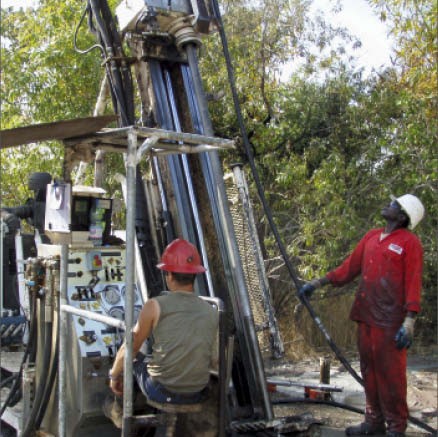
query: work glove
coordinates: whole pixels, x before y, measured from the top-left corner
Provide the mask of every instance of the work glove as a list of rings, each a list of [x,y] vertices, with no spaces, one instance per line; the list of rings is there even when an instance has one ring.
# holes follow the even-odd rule
[[[402,325],[398,331],[395,337],[396,345],[397,349],[401,349],[405,348],[408,349],[411,345],[413,340],[414,328],[415,319],[409,316],[407,316],[404,321]]]
[[[321,287],[321,282],[317,279],[313,279],[312,281],[308,282],[305,284],[300,288],[298,293],[301,300],[304,296],[305,297],[309,300],[315,290],[316,289]]]

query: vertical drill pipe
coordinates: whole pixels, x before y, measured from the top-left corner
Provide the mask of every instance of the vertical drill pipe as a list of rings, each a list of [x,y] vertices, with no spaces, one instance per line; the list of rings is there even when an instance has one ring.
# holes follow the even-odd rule
[[[225,437],[227,401],[226,397],[227,393],[227,384],[228,378],[227,372],[228,368],[227,363],[227,358],[226,354],[230,352],[227,346],[227,336],[225,320],[225,307],[224,303],[221,299],[214,297],[200,297],[204,300],[216,306],[219,314],[219,334],[218,355],[219,363],[218,368],[219,390],[218,415],[219,419],[218,433],[218,437]]]
[[[59,352],[58,373],[59,377],[58,382],[58,405],[59,413],[58,418],[59,422],[58,427],[58,433],[59,437],[66,437],[66,405],[65,401],[66,397],[66,370],[67,348],[67,319],[68,315],[64,312],[60,310],[58,331],[59,343]],[[68,258],[69,252],[68,245],[65,244],[61,246],[61,253],[60,274],[61,278],[60,283],[60,305],[67,304],[68,270]]]
[[[207,285],[208,293],[209,296],[214,296],[214,291],[205,244],[197,202],[189,167],[187,155],[183,155],[180,157],[187,185],[188,193],[190,199],[190,203],[194,221],[196,225],[201,255],[204,267],[208,270],[205,273]],[[171,85],[170,75],[168,70],[166,70],[165,75],[169,96],[170,104],[172,111],[176,132],[182,132],[181,125],[178,115],[176,105],[173,89]]]
[[[132,335],[133,317],[134,293],[135,271],[135,205],[136,183],[136,168],[137,164],[136,160],[137,138],[135,130],[131,129],[128,133],[128,147],[126,159],[127,209],[126,216],[126,291],[125,322],[126,326],[125,341],[124,372],[123,422],[122,437],[131,437],[132,420],[133,412],[133,339]]]
[[[257,340],[243,272],[230,214],[226,212],[227,200],[223,179],[217,176],[222,173],[217,153],[211,152],[202,156],[201,161],[211,202],[217,209],[218,214],[214,215],[218,231],[218,240],[223,253],[228,255],[225,268],[226,274],[231,275],[230,279],[235,297],[234,310],[240,312],[241,325],[246,339],[246,346],[254,384],[250,388],[258,399],[256,407],[257,412],[263,414],[266,420],[272,420],[274,416],[267,388],[265,379],[263,362]],[[202,86],[202,81],[198,67],[196,48],[193,44],[187,44],[186,51],[193,84],[194,92],[203,130],[201,134],[213,136],[213,131],[204,92]]]
[[[191,212],[188,207],[189,201],[189,197],[187,191],[180,164],[176,155],[171,155],[166,157],[170,171],[170,176],[174,190],[176,207],[179,212],[179,219],[181,224],[182,236],[189,241],[195,242],[195,230],[191,222]],[[170,130],[174,130],[174,123],[168,95],[162,69],[159,63],[155,61],[150,61],[149,64],[156,104],[155,106],[156,118],[160,127]]]

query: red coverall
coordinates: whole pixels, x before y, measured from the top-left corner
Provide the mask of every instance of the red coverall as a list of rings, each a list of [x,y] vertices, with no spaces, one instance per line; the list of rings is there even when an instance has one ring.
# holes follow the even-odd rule
[[[365,422],[374,427],[382,427],[386,420],[388,431],[404,432],[407,425],[408,409],[407,404],[406,359],[406,349],[397,350],[394,338],[408,311],[419,312],[423,258],[422,244],[415,235],[406,229],[396,229],[380,242],[384,228],[371,230],[365,235],[351,254],[339,267],[327,274],[327,279],[335,286],[341,286],[353,280],[356,276],[361,275],[360,282],[350,314],[350,318],[358,323],[358,348],[360,356],[360,363],[366,397],[366,405]]]

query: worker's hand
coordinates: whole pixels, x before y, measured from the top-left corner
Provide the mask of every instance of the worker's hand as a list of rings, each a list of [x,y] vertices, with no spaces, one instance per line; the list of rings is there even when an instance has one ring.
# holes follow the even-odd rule
[[[408,349],[411,345],[413,340],[415,319],[411,317],[407,316],[404,321],[402,325],[398,331],[395,337],[396,345],[397,349],[401,349],[405,348]]]
[[[110,387],[113,392],[114,393],[119,396],[122,396],[123,394],[123,375],[118,376],[120,377],[114,378],[115,377],[110,377]]]
[[[321,287],[321,282],[317,279],[313,279],[313,280],[303,285],[300,289],[298,293],[300,298],[306,297],[308,300],[312,295],[314,291],[314,290]]]

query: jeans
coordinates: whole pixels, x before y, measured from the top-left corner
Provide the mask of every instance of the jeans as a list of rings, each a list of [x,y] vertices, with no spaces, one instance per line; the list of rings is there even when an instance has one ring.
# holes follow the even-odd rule
[[[181,404],[195,404],[203,401],[206,399],[208,392],[208,388],[204,388],[202,391],[193,393],[176,393],[169,390],[160,383],[152,380],[152,379],[148,373],[147,364],[141,357],[137,356],[137,358],[133,364],[133,372],[138,385],[143,394],[152,401],[160,403]]]

